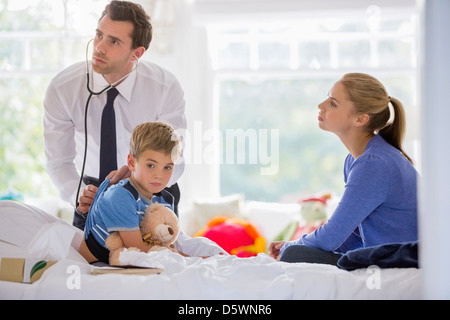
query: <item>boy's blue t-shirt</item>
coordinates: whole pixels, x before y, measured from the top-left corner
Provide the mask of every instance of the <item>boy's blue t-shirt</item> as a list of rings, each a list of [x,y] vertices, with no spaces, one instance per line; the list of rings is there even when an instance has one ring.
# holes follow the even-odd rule
[[[353,249],[391,243],[414,241],[418,240],[417,213],[417,172],[411,163],[402,155],[400,151],[385,141],[380,135],[376,135],[369,142],[363,154],[355,160],[350,153],[346,158],[344,167],[345,191],[335,211],[325,224],[311,233],[302,237],[297,241],[287,242],[282,251],[287,247],[293,244],[300,244],[319,248],[326,251],[345,252]]]
[[[109,186],[110,179],[106,179],[99,187],[95,196],[86,220],[85,233],[85,240],[91,232],[98,243],[105,247],[105,241],[109,234],[115,231],[130,231],[139,230],[139,224],[144,214],[147,207],[152,203],[158,202],[168,206],[173,210],[173,201],[169,205],[162,195],[155,195],[149,199],[138,193],[136,189],[129,179],[120,180],[117,184]]]

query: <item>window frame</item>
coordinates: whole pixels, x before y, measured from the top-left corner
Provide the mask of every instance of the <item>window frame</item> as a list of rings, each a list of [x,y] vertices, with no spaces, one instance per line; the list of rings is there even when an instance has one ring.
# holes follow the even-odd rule
[[[383,78],[397,76],[414,79],[411,83],[412,104],[405,105],[407,116],[407,122],[413,125],[407,127],[405,149],[413,158],[420,172],[420,138],[417,133],[420,120],[418,101],[419,73],[417,53],[419,44],[418,19],[419,14],[416,7],[402,7],[400,8],[382,8],[383,12],[381,19],[390,19],[401,16],[410,21],[412,25],[407,32],[401,33],[382,31],[375,27],[363,32],[342,32],[338,34],[329,32],[301,33],[292,38],[292,32],[284,35],[258,33],[257,31],[262,22],[261,17],[247,17],[243,19],[234,19],[229,22],[232,29],[243,29],[248,28],[248,32],[243,34],[235,33],[221,35],[220,30],[226,29],[227,18],[217,19],[206,23],[208,47],[211,61],[211,76],[214,90],[213,105],[215,116],[214,128],[219,128],[220,102],[217,95],[220,90],[220,82],[234,79],[245,81],[273,79],[300,79],[333,77],[337,79],[347,72],[362,72],[374,75],[384,83]],[[331,58],[330,67],[318,69],[299,67],[297,50],[300,42],[309,40],[322,41],[330,43]],[[356,39],[368,40],[371,56],[368,67],[340,67],[336,62],[337,50],[337,43]],[[254,58],[258,56],[257,49],[258,43],[267,43],[276,40],[287,43],[291,46],[290,52],[291,60],[288,68],[260,68],[258,62]],[[381,42],[388,40],[410,41],[410,63],[406,66],[379,66],[379,54],[378,47]],[[218,61],[218,48],[223,47],[225,43],[237,43],[248,41],[250,61],[246,68],[220,68]],[[321,18],[328,18],[351,19],[357,12],[361,15],[361,10],[351,10],[334,12],[327,11],[320,13]],[[357,20],[366,21],[372,16],[380,14],[376,7],[366,8],[367,17],[359,15]],[[283,24],[288,20],[295,22],[298,17],[292,19],[289,14],[284,16]],[[302,15],[311,18],[307,12]],[[376,26],[380,21],[372,21]],[[283,17],[283,14],[277,14],[276,17]],[[218,171],[220,176],[220,167]]]

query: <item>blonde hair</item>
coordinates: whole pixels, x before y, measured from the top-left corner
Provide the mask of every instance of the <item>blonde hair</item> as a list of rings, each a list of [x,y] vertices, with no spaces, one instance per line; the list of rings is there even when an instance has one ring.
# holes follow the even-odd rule
[[[385,88],[379,80],[367,74],[361,73],[348,73],[343,76],[340,81],[345,87],[350,100],[354,105],[354,110],[356,114],[369,114],[369,120],[366,126],[367,130],[372,133],[381,135],[386,141],[396,148],[412,163],[412,159],[406,154],[402,148],[402,143],[406,126],[405,113],[402,103],[397,99],[389,96]],[[392,109],[388,106],[390,102]]]
[[[149,149],[152,150],[165,153],[166,155],[170,154],[174,162],[177,160],[181,153],[181,148],[180,137],[172,127],[162,122],[146,122],[134,127],[130,141],[130,154],[137,158],[144,152]]]

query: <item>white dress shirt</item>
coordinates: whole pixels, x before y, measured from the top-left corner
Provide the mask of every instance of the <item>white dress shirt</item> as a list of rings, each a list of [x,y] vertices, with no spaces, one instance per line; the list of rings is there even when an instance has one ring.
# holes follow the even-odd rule
[[[45,108],[44,127],[45,150],[47,161],[46,168],[48,173],[60,192],[61,198],[74,204],[84,155],[85,132],[84,117],[86,104],[89,94],[87,89],[86,62],[80,62],[69,67],[57,75],[51,82],[47,90],[44,104]],[[117,154],[118,168],[127,164],[127,156],[129,152],[129,143],[132,131],[138,124],[149,121],[162,121],[183,132],[186,128],[184,93],[177,79],[166,70],[148,61],[139,61],[137,68],[122,82],[116,87],[119,93],[114,103],[116,119]],[[93,95],[89,104],[87,118],[87,125],[88,143],[85,170],[84,174],[98,179],[99,171],[99,160],[101,117],[103,109],[106,103],[107,92],[97,95]],[[99,92],[108,85],[102,75],[90,71],[90,87],[92,91]],[[184,165],[182,160],[175,165],[173,174],[168,186],[174,184],[184,171]]]

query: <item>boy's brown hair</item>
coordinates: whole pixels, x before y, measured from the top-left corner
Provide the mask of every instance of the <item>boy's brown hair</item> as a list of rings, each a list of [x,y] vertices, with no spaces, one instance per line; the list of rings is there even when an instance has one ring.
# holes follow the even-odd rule
[[[147,150],[152,150],[165,153],[167,155],[171,155],[173,162],[176,162],[181,153],[181,148],[180,137],[174,129],[166,123],[160,122],[146,122],[134,127],[130,141],[130,154],[138,159],[141,154]]]

